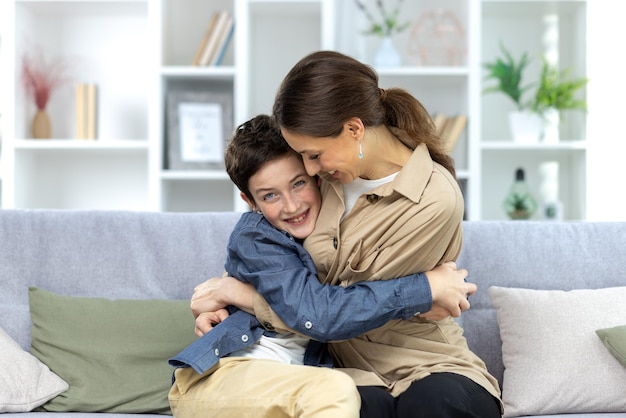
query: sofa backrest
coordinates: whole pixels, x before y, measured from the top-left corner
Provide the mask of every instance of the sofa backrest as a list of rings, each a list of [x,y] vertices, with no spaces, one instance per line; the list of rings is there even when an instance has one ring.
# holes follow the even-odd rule
[[[222,275],[227,239],[240,214],[232,212],[222,213],[176,213],[100,211],[34,210],[0,210],[0,326],[26,350],[30,345],[30,319],[28,307],[28,286],[37,286],[60,294],[95,297],[145,299],[189,299],[196,285],[208,278]],[[479,291],[470,300],[473,307],[459,318],[471,349],[483,359],[491,372],[502,382],[501,343],[494,309],[486,292],[489,286],[563,290],[625,286],[626,279],[621,266],[626,254],[626,223],[544,222],[510,221],[494,222],[464,222],[464,244],[457,265],[470,271],[469,280],[479,285]]]
[[[173,213],[106,211],[22,210],[0,210],[0,326],[25,349],[30,349],[30,317],[28,307],[28,286],[34,286],[65,295],[114,298],[147,299],[189,299],[196,285],[208,278],[222,275],[226,254],[226,241],[240,213]]]
[[[491,286],[554,290],[591,289],[626,285],[626,277],[622,264],[626,259],[626,223],[511,221],[464,222],[464,243],[457,265],[469,270],[469,280],[477,284],[479,288],[477,294],[470,298],[471,309],[463,314],[459,320],[471,349],[483,359],[491,373],[502,383],[503,370],[501,344],[495,310],[486,291]]]

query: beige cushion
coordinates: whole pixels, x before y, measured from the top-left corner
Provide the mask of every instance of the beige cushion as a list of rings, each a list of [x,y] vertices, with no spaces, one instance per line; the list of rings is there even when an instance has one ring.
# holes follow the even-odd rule
[[[626,322],[626,287],[589,290],[555,291],[492,287],[487,290],[495,307],[502,341],[503,363],[505,368],[503,380],[503,400],[505,407],[505,417],[567,413],[626,412],[626,369],[610,354],[596,334],[597,329],[617,326]]]
[[[21,348],[4,330],[0,327],[0,413],[11,412],[28,412],[68,389],[68,384],[32,355]]]

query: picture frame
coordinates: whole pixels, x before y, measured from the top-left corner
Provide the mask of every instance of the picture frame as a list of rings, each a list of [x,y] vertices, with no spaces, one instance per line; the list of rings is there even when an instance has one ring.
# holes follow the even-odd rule
[[[172,91],[167,93],[166,122],[166,140],[165,170],[211,170],[224,168],[224,150],[232,134],[233,128],[233,98],[231,93],[225,92],[208,92]]]

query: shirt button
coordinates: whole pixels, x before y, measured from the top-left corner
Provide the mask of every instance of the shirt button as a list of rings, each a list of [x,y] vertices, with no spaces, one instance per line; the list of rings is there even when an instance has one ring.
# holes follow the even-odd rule
[[[271,323],[267,321],[263,323],[264,328],[268,330],[273,330],[275,329]]]
[[[249,338],[248,336],[244,334],[241,338],[244,343],[247,342],[248,342]]]
[[[338,245],[338,241],[336,237],[334,237],[333,240],[333,245],[334,249],[337,249]]]
[[[304,325],[306,329],[311,329],[313,325],[310,321],[306,321]]]
[[[369,194],[371,195],[367,195],[367,201],[372,204],[373,203],[377,202],[379,200],[379,196],[375,194]]]
[[[214,350],[215,356],[219,357],[219,349],[215,348],[217,349]]]

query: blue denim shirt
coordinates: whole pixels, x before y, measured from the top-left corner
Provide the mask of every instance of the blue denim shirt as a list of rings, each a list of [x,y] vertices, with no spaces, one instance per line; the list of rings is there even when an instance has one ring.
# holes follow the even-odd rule
[[[322,342],[349,339],[381,326],[392,319],[407,319],[417,314],[432,309],[432,299],[428,282],[424,273],[415,274],[394,280],[360,282],[349,287],[323,285],[318,281],[316,269],[313,261],[300,242],[288,234],[273,227],[260,213],[248,212],[242,215],[230,236],[225,269],[230,275],[253,285],[289,327],[318,341],[311,341],[305,353],[304,365],[329,365]],[[212,330],[169,360],[170,365],[177,367],[193,367],[195,371],[201,374],[217,363],[220,358],[257,342],[262,335],[273,336],[274,332],[263,327],[254,316],[231,307],[231,315]]]

